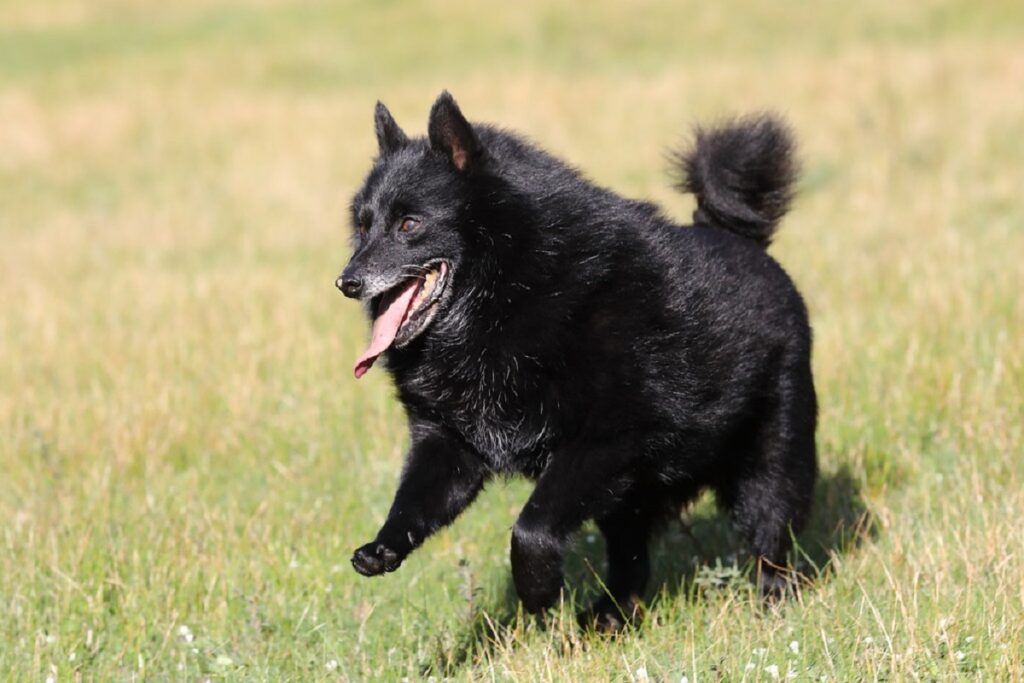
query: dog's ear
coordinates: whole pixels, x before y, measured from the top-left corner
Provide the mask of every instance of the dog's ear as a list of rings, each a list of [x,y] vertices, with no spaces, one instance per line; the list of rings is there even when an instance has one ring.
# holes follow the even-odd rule
[[[398,125],[384,104],[378,101],[375,110],[375,130],[379,146],[379,152],[382,157],[387,156],[409,143],[408,138]]]
[[[464,171],[471,169],[480,152],[480,146],[473,128],[464,117],[455,101],[448,92],[443,91],[431,108],[428,125],[428,135],[431,147],[446,156],[457,170]]]

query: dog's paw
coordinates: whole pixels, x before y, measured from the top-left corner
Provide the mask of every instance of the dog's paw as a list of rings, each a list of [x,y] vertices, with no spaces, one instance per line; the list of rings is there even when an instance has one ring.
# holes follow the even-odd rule
[[[580,626],[586,630],[592,630],[597,633],[609,635],[614,635],[639,626],[643,618],[643,604],[637,596],[633,595],[619,602],[614,601],[607,596],[602,596],[593,606],[576,615]]]
[[[760,574],[757,578],[757,583],[763,602],[770,605],[778,603],[790,597],[796,596],[799,592],[799,584],[795,575],[790,572],[766,568]]]
[[[385,572],[394,572],[401,564],[402,560],[396,552],[379,542],[371,542],[357,549],[354,553],[351,560],[353,566],[357,572],[365,576],[372,576],[379,575]]]
[[[562,558],[557,542],[541,534],[524,532],[518,524],[514,529],[512,537],[511,559],[513,579],[516,591],[526,611],[534,614],[542,612],[555,605],[560,599],[563,583],[563,577],[561,568]]]

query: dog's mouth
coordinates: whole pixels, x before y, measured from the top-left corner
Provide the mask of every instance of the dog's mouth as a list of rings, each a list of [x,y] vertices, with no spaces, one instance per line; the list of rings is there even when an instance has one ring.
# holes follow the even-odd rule
[[[354,366],[355,377],[360,378],[369,370],[380,355],[389,348],[401,348],[425,330],[437,314],[447,284],[449,268],[445,261],[434,261],[421,266],[417,274],[403,280],[382,294],[376,304],[370,344]]]

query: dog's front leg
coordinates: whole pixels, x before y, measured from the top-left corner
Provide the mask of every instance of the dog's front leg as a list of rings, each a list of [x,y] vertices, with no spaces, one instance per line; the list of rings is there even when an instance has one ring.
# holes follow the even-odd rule
[[[356,550],[352,558],[354,569],[366,577],[396,570],[405,558],[431,534],[450,523],[472,502],[487,478],[487,471],[482,460],[462,443],[438,426],[414,422],[412,429],[413,443],[407,456],[396,495],[386,520],[374,540]]]
[[[562,563],[565,544],[585,520],[600,515],[614,503],[629,484],[626,460],[634,450],[622,443],[616,442],[594,447],[581,447],[554,454],[512,529],[511,550],[512,573],[517,593],[527,612],[537,613],[550,607],[558,601],[563,582]]]

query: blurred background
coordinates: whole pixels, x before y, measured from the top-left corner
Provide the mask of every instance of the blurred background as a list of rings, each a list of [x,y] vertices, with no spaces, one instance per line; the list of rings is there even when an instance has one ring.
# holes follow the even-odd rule
[[[1024,653],[1023,361],[1024,5],[1018,1],[626,3],[320,2],[309,0],[0,0],[0,670],[24,680],[414,678],[425,675],[533,680],[825,677],[1020,675]],[[765,620],[749,595],[738,543],[705,499],[662,542],[648,628],[618,641],[583,640],[573,627],[571,602],[547,629],[517,617],[508,584],[507,532],[529,487],[499,482],[459,521],[384,580],[361,580],[349,567],[350,550],[370,539],[387,511],[406,441],[403,419],[383,372],[355,383],[350,367],[367,335],[366,322],[332,285],[348,254],[346,206],[376,151],[371,111],[380,98],[410,134],[423,134],[430,103],[447,87],[470,119],[513,127],[625,195],[654,200],[685,222],[693,202],[671,191],[664,149],[685,140],[692,124],[756,110],[777,110],[794,125],[804,165],[800,195],[772,250],[806,294],[815,331],[823,478],[815,522],[802,539],[801,569],[814,580],[801,599]],[[569,573],[583,601],[595,592],[602,546],[591,530],[583,533]]]

